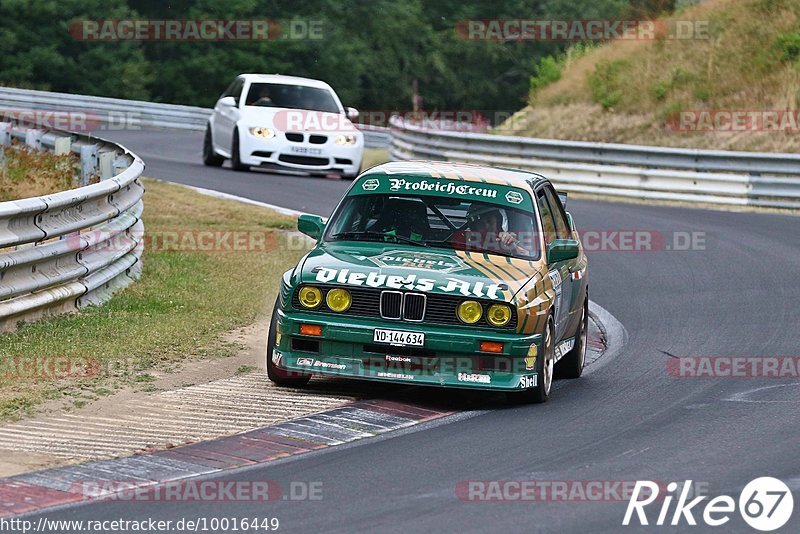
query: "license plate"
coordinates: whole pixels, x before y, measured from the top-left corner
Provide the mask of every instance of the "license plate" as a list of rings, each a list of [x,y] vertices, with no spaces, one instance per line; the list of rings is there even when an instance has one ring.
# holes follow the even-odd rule
[[[383,329],[375,329],[373,339],[375,343],[387,344],[395,346],[424,346],[424,333]]]
[[[294,146],[290,148],[291,152],[300,154],[317,155],[322,154],[322,149],[305,147],[300,147]]]

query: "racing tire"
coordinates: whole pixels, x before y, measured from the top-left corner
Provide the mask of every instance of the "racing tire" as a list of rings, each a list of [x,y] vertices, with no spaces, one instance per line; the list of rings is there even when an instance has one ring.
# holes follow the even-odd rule
[[[212,135],[210,125],[208,125],[205,132],[203,147],[203,162],[205,166],[220,167],[226,159],[218,155],[217,155],[213,148]]]
[[[555,352],[554,350],[555,346],[554,339],[555,331],[552,316],[548,320],[547,326],[545,331],[544,346],[542,352],[537,359],[536,367],[538,378],[536,387],[512,394],[515,401],[522,404],[541,403],[546,402],[549,398],[552,386],[553,378]]]
[[[585,361],[587,344],[588,322],[588,295],[581,310],[581,319],[575,333],[576,342],[572,349],[559,360],[555,367],[555,377],[558,379],[575,379],[581,376]]]
[[[276,300],[272,315],[267,342],[266,353],[266,368],[268,377],[272,382],[281,387],[302,388],[309,382],[312,375],[289,370],[282,369],[275,364],[272,359],[272,356],[276,343],[279,301],[279,296]]]
[[[231,151],[231,166],[234,170],[239,171],[249,171],[250,167],[246,165],[241,162],[240,155],[239,136],[238,129],[235,129],[233,135],[233,139]]]

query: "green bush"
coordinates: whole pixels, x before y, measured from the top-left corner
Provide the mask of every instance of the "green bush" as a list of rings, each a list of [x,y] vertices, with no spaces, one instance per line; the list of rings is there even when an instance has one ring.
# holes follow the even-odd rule
[[[625,60],[614,60],[612,61],[604,61],[597,64],[594,71],[589,75],[588,84],[593,98],[595,102],[600,104],[605,109],[609,109],[614,107],[621,101],[623,93],[622,88],[625,76],[631,66],[629,61]]]
[[[664,81],[658,81],[652,88],[652,92],[655,99],[659,101],[663,101],[667,95],[669,91],[670,87],[669,83]]]
[[[683,86],[689,84],[697,79],[696,75],[691,72],[685,68],[679,66],[675,66],[672,70],[672,85],[677,87],[678,86]]]
[[[781,54],[780,59],[783,61],[794,61],[800,58],[800,33],[793,33],[789,34],[781,34],[777,36],[776,44]]]
[[[711,94],[710,90],[708,86],[704,84],[694,87],[693,94],[694,98],[699,101],[703,102],[707,102],[711,99]]]
[[[656,116],[659,120],[669,122],[678,122],[681,112],[687,109],[688,107],[683,101],[673,101],[661,107],[662,108],[657,111]]]
[[[586,42],[579,42],[570,46],[563,52],[556,55],[551,55],[540,58],[533,68],[533,74],[529,79],[529,98],[531,103],[534,103],[537,93],[545,87],[560,80],[563,72],[571,64],[584,56],[597,47],[596,43]]]
[[[547,56],[540,59],[533,69],[534,73],[530,78],[530,90],[532,95],[544,87],[561,79],[562,67],[558,60],[551,56]]]

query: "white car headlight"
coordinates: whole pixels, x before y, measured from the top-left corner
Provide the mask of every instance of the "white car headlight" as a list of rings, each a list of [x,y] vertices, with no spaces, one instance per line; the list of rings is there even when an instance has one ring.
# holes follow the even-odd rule
[[[357,140],[357,136],[353,134],[340,134],[335,136],[334,142],[338,145],[352,145],[356,144]]]
[[[269,128],[263,127],[252,127],[248,129],[253,136],[265,139],[272,139],[275,135],[275,131]]]

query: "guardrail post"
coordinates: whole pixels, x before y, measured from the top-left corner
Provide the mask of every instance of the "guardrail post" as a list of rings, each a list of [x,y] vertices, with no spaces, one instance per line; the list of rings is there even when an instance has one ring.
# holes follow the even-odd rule
[[[11,136],[10,132],[12,128],[12,123],[8,122],[0,122],[0,145],[10,145],[11,141]]]
[[[98,174],[98,145],[84,145],[80,147],[81,167],[81,186],[88,185],[92,177],[93,176]]]
[[[57,137],[54,141],[54,155],[62,155],[69,154],[71,150],[71,137]]]
[[[100,180],[106,180],[113,177],[113,162],[117,156],[117,152],[107,151],[103,151],[99,153],[99,168]]]
[[[38,151],[41,151],[42,147],[42,136],[44,135],[44,131],[35,129],[31,129],[26,132],[25,137],[25,144],[28,146],[33,148]]]
[[[127,158],[123,156],[119,156],[114,159],[113,164],[113,176],[117,175],[124,171],[130,164],[130,162]]]

